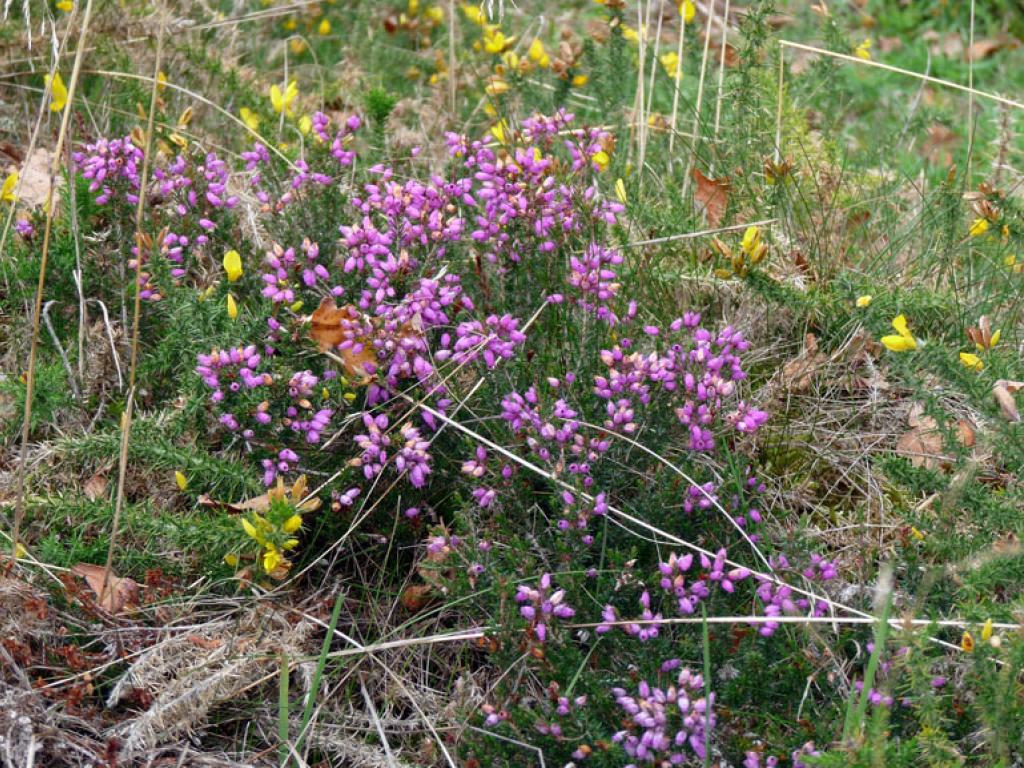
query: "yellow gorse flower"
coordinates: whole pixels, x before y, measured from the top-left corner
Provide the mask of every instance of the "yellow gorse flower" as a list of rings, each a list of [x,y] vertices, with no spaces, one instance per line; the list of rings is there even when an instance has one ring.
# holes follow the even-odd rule
[[[290,117],[293,113],[293,105],[299,93],[296,80],[291,80],[287,85],[283,93],[279,86],[275,84],[270,87],[270,97],[273,109],[277,113],[283,112]]]
[[[74,7],[74,3],[70,0],[59,0],[61,1],[56,3],[56,8],[64,12],[71,12]]]
[[[226,299],[227,313],[230,319],[235,320],[238,315],[238,306],[232,294],[228,294]]]
[[[55,72],[52,77],[47,74],[44,79],[46,85],[50,88],[51,98],[49,109],[53,112],[61,112],[67,104],[68,92],[59,72]]]
[[[528,52],[528,58],[540,67],[545,68],[549,67],[551,63],[550,57],[546,51],[543,44],[539,38],[534,38],[529,47]]]
[[[591,157],[591,161],[595,164],[600,172],[605,171],[610,163],[610,156],[605,150],[600,150]]]
[[[917,341],[910,332],[907,325],[907,321],[904,315],[900,313],[892,322],[893,328],[897,331],[897,335],[891,335],[883,336],[880,341],[889,350],[895,352],[911,351],[917,349]]]
[[[268,574],[271,573],[279,567],[284,561],[283,557],[276,547],[269,548],[264,552],[262,562],[264,569]]]
[[[975,647],[975,643],[973,638],[969,632],[964,631],[962,635],[960,644],[962,650],[969,653],[973,651]]]
[[[495,76],[490,78],[486,87],[484,88],[486,93],[491,96],[497,96],[507,92],[510,88],[509,84],[506,81],[499,77]]]
[[[984,364],[980,357],[974,354],[965,352],[960,352],[959,357],[961,364],[970,369],[976,371],[980,371],[984,369]]]
[[[19,180],[19,173],[16,170],[7,176],[0,188],[0,200],[12,203],[16,201],[15,191]]]
[[[585,85],[588,81],[588,76],[584,74],[577,74],[572,77],[571,84],[574,87],[581,87]]]
[[[180,471],[175,471],[175,478],[176,484],[180,491],[184,492],[188,486],[188,481],[186,476]]]
[[[659,60],[669,77],[675,79],[679,79],[682,75],[682,70],[680,58],[673,50],[660,56]]]
[[[482,26],[486,24],[487,18],[481,6],[467,3],[461,6],[461,9],[466,18],[471,22]]]
[[[871,60],[872,58],[871,53],[872,41],[867,37],[854,51],[855,56],[863,60]]]
[[[304,135],[308,135],[312,129],[312,121],[310,115],[303,115],[300,119],[298,123],[298,127],[300,132]]]
[[[981,638],[983,642],[988,642],[991,638],[993,634],[993,622],[991,618],[988,618],[983,626],[981,633]]]
[[[976,218],[969,227],[969,236],[976,237],[983,235],[988,231],[990,225],[987,219],[983,218]]]
[[[862,295],[857,298],[855,303],[857,308],[864,308],[868,307],[871,303],[873,298],[871,295]]]
[[[692,0],[684,0],[677,4],[678,11],[686,23],[690,23],[694,19],[696,12],[696,8]]]
[[[615,183],[615,191],[617,199],[624,205],[626,204],[627,200],[626,188],[622,178],[618,178]]]
[[[239,111],[240,118],[249,129],[253,131],[257,131],[260,124],[260,118],[254,111],[246,107],[242,107]]]
[[[229,282],[234,282],[241,278],[243,274],[243,268],[241,258],[237,251],[233,250],[228,250],[223,257],[223,265]]]
[[[761,262],[767,253],[768,245],[762,242],[760,227],[754,226],[746,228],[741,244],[741,248],[743,252],[750,260],[751,264],[757,264]]]
[[[489,24],[484,27],[483,46],[485,51],[492,54],[500,54],[510,47],[515,40],[515,36],[507,37],[498,26]]]
[[[328,19],[324,18],[318,26],[318,34],[321,36],[328,36],[331,32],[331,25]]]

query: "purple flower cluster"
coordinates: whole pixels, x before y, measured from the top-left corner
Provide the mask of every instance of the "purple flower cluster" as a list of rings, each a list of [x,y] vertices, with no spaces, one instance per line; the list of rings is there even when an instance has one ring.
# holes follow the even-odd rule
[[[621,285],[617,282],[617,274],[613,268],[621,264],[623,259],[619,252],[596,243],[591,243],[583,255],[570,257],[570,271],[568,281],[573,290],[576,302],[582,307],[610,325],[615,325],[618,321],[613,304]]]
[[[531,627],[538,642],[543,644],[547,638],[549,626],[555,619],[569,619],[575,615],[575,611],[565,601],[565,589],[552,590],[552,580],[550,574],[546,573],[541,577],[537,586],[520,585],[515,596],[516,602],[520,603],[520,615],[531,623]]]
[[[110,203],[119,191],[127,202],[134,205],[138,202],[144,153],[133,144],[130,135],[125,137],[109,140],[101,137],[94,143],[87,143],[84,148],[71,154],[75,166],[84,178],[90,181],[89,191],[101,193],[96,197],[96,204],[103,205]]]
[[[704,679],[683,666],[679,660],[673,659],[661,665],[663,674],[680,667],[673,684],[664,688],[656,687],[641,680],[634,695],[621,688],[612,688],[616,702],[629,718],[629,726],[613,735],[613,741],[623,747],[629,757],[638,762],[659,765],[678,765],[687,761],[689,750],[702,761],[706,755],[707,740],[715,722],[713,710],[714,695],[704,696]],[[636,768],[636,763],[631,763],[625,768]]]
[[[809,613],[819,618],[827,614],[828,604],[820,599],[812,601],[805,597],[799,597],[790,586],[776,582],[766,577],[759,576],[756,594],[764,606],[764,614],[770,617],[786,615],[803,615]],[[822,583],[836,577],[837,572],[834,564],[816,554],[811,557],[811,563],[802,572],[803,577],[811,583]],[[788,572],[796,575],[784,554],[770,560],[775,573],[782,577]],[[778,622],[769,621],[759,626],[758,632],[765,637],[771,637],[780,626]]]

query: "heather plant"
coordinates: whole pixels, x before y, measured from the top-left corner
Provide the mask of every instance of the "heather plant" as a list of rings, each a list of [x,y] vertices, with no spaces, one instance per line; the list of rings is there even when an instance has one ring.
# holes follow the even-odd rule
[[[68,138],[59,202],[34,205],[19,181],[29,164],[5,177],[2,332],[11,342],[0,390],[7,540],[0,597],[39,621],[2,645],[20,673],[0,679],[0,701],[32,725],[50,705],[95,764],[143,764],[184,733],[234,759],[281,764],[647,766],[1014,765],[1022,751],[1019,530],[1020,230],[1012,118],[974,119],[960,166],[940,162],[959,103],[934,95],[897,119],[875,56],[911,54],[866,28],[953,24],[952,9],[807,9],[756,1],[738,11],[689,3],[555,3],[555,22],[500,3],[362,3],[205,9],[199,25],[161,26],[146,87],[57,63],[39,91],[46,117],[85,107]],[[81,3],[57,3],[57,29],[75,30]],[[43,251],[49,259],[38,311],[32,310]],[[930,138],[924,160],[909,149],[922,131]],[[830,49],[810,60],[798,37]],[[216,53],[218,41],[252,63]],[[220,27],[251,30],[228,41]]]

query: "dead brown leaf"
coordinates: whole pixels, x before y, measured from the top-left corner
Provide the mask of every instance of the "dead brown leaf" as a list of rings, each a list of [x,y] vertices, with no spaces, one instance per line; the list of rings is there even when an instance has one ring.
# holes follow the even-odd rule
[[[1021,421],[1020,414],[1014,396],[1017,391],[1024,387],[1024,382],[1020,381],[1006,380],[998,380],[993,387],[993,395],[1000,407],[1001,412],[1008,421],[1015,422]]]
[[[921,35],[921,39],[929,43],[929,50],[933,56],[942,56],[950,58],[955,58],[960,56],[964,51],[964,45],[963,40],[959,32],[951,31],[945,35],[941,35],[934,30],[928,30]]]
[[[805,339],[805,348],[798,356],[792,359],[784,365],[782,373],[783,383],[791,390],[799,392],[807,390],[810,386],[817,370],[828,362],[828,357],[818,350],[817,340],[814,334],[806,334]]]
[[[83,488],[84,493],[88,499],[95,501],[106,496],[107,486],[107,478],[101,474],[97,473],[90,478],[85,484]]]
[[[700,208],[704,213],[708,226],[713,228],[719,226],[724,216],[728,203],[731,184],[728,178],[713,179],[706,176],[698,169],[694,168],[692,173],[696,184],[694,198]]]
[[[361,338],[354,339],[360,348],[356,350],[351,347],[338,350],[337,346],[351,337],[342,324],[360,321],[361,313],[352,305],[337,307],[333,298],[324,298],[311,317],[310,336],[318,345],[322,352],[334,350],[340,356],[345,374],[360,383],[366,383],[372,378],[367,366],[377,362],[371,339]]]
[[[967,48],[965,55],[965,59],[969,61],[976,61],[984,59],[1005,48],[1014,48],[1018,46],[1020,42],[1007,35],[1000,35],[993,38],[987,38],[975,41],[972,45]]]
[[[106,569],[102,566],[85,563],[80,563],[71,568],[72,573],[82,577],[96,596],[98,605],[108,612],[114,614],[122,612],[126,608],[137,604],[139,596],[139,584],[132,579],[118,577],[111,572],[107,577],[104,586],[104,576]]]
[[[971,422],[965,419],[960,419],[957,424],[956,435],[958,441],[966,448],[973,448],[976,443],[976,431]]]
[[[410,585],[402,592],[400,600],[404,608],[409,611],[414,613],[419,611],[426,607],[434,598],[434,590],[430,585],[424,584]]]
[[[926,430],[936,430],[938,426],[936,420],[930,416],[924,415],[924,404],[916,402],[911,405],[907,415],[907,424],[912,428],[920,428]]]
[[[278,478],[278,485],[266,493],[240,502],[228,502],[214,499],[207,494],[202,494],[197,500],[199,505],[208,508],[224,510],[238,514],[252,511],[258,513],[266,512],[270,507],[272,498],[276,496],[289,501],[302,513],[314,511],[320,507],[322,501],[314,496],[302,503],[298,503],[306,496],[307,488],[307,481],[306,476],[302,474],[296,481],[291,488],[285,488],[282,478]]]
[[[922,154],[929,160],[934,163],[945,166],[951,165],[953,158],[952,150],[959,141],[959,136],[947,126],[937,123],[927,128],[927,137],[922,144]]]
[[[932,469],[939,467],[945,458],[942,454],[942,436],[936,429],[924,427],[914,427],[899,438],[896,447],[896,453],[909,459],[914,466]]]
[[[310,337],[317,343],[321,351],[331,350],[346,339],[341,323],[345,320],[350,321],[357,320],[360,312],[350,305],[338,307],[334,299],[326,296],[311,316]]]
[[[18,202],[27,208],[35,208],[43,205],[47,201],[50,188],[50,176],[52,160],[52,154],[48,149],[40,147],[35,150],[20,167],[12,165],[5,169],[4,176],[13,171],[18,171],[19,177]],[[59,197],[56,190],[62,185],[62,180],[59,175],[55,180],[54,205],[58,203]]]

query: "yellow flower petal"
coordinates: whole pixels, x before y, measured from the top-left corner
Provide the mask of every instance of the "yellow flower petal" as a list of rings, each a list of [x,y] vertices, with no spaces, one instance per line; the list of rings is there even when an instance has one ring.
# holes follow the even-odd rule
[[[56,8],[64,12],[68,12],[72,11],[74,7],[74,3],[70,0],[59,0],[61,1],[56,3]]]
[[[610,162],[610,156],[604,150],[600,150],[592,156],[591,160],[598,168],[602,172],[607,168]]]
[[[528,58],[542,68],[547,68],[550,64],[550,57],[546,51],[542,42],[539,38],[534,38],[529,47],[528,52]]]
[[[508,125],[506,121],[501,120],[490,128],[491,135],[500,143],[504,144],[506,141]]]
[[[237,554],[233,553],[229,553],[224,555],[223,559],[226,564],[233,568],[237,566],[239,562],[239,558]]]
[[[907,321],[905,315],[901,314],[893,318],[892,326],[902,337],[912,337],[908,329]]]
[[[961,640],[961,646],[962,650],[969,653],[973,651],[975,647],[975,643],[973,638],[968,631],[964,631]]]
[[[330,21],[325,17],[318,26],[318,34],[322,36],[328,36],[331,32],[331,26]]]
[[[749,255],[759,247],[761,239],[761,231],[759,227],[755,226],[751,226],[746,229],[741,244],[742,250]]]
[[[292,533],[302,527],[302,519],[301,515],[295,514],[288,518],[282,526],[282,530],[287,533]]]
[[[686,23],[690,23],[695,18],[696,8],[694,4],[691,0],[684,0],[677,5],[680,14]]]
[[[262,534],[257,529],[249,520],[243,517],[241,521],[242,526],[246,534],[258,542],[260,542],[263,538]]]
[[[471,22],[483,26],[486,22],[486,16],[481,6],[467,3],[461,6],[461,9],[466,18]]]
[[[588,76],[584,74],[577,74],[572,78],[571,85],[574,87],[581,87],[585,85],[588,81]]]
[[[857,298],[856,303],[856,308],[864,308],[868,307],[871,303],[873,298],[871,295],[862,295]]]
[[[981,218],[976,218],[972,223],[969,229],[969,235],[972,237],[977,237],[982,235],[988,231],[989,227],[989,223],[987,219]]]
[[[678,79],[682,73],[680,58],[673,50],[660,56],[659,60],[669,77],[674,79]]]
[[[858,58],[865,60],[871,60],[872,56],[870,50],[873,42],[867,37],[854,51],[854,55]]]
[[[984,367],[982,360],[976,355],[971,353],[961,352],[959,355],[960,362],[966,367],[975,371],[981,371]]]
[[[260,124],[260,117],[253,111],[247,107],[243,107],[238,111],[242,120],[249,129],[253,131],[257,131]]]
[[[917,348],[916,340],[912,337],[908,337],[900,335],[888,335],[882,337],[880,341],[889,351],[898,352],[911,351]]]
[[[312,129],[312,122],[310,116],[304,114],[300,119],[298,125],[300,132],[304,135],[308,135]]]
[[[995,347],[998,343],[1001,336],[1001,329],[998,329],[994,332],[993,332],[989,341],[988,346],[990,349]]]
[[[188,481],[185,475],[180,471],[175,471],[175,480],[178,487],[180,491],[185,491],[188,486]]]
[[[231,294],[227,294],[227,313],[229,318],[233,320],[237,318],[238,312],[238,307],[236,302],[234,298]]]
[[[991,618],[986,620],[986,621],[981,632],[981,638],[983,642],[988,642],[992,636],[993,632],[993,622]]]
[[[492,77],[485,88],[485,92],[489,95],[496,96],[507,92],[510,88],[509,84],[502,78]]]
[[[44,79],[46,85],[50,87],[51,99],[49,107],[50,111],[55,112],[61,112],[67,104],[68,92],[59,72],[55,72],[52,77],[47,74]]]
[[[625,185],[623,179],[618,178],[615,183],[615,190],[616,196],[621,203],[625,205],[627,201],[627,197]]]
[[[268,573],[272,572],[282,563],[284,559],[277,549],[272,547],[267,549],[264,553],[263,558],[263,564],[264,570]]]
[[[0,193],[0,199],[4,202],[16,202],[15,190],[17,186],[19,178],[19,173],[15,171],[9,174],[4,181]]]
[[[241,258],[237,251],[233,250],[228,250],[223,257],[223,265],[227,275],[229,282],[236,282],[243,274],[243,268]]]

